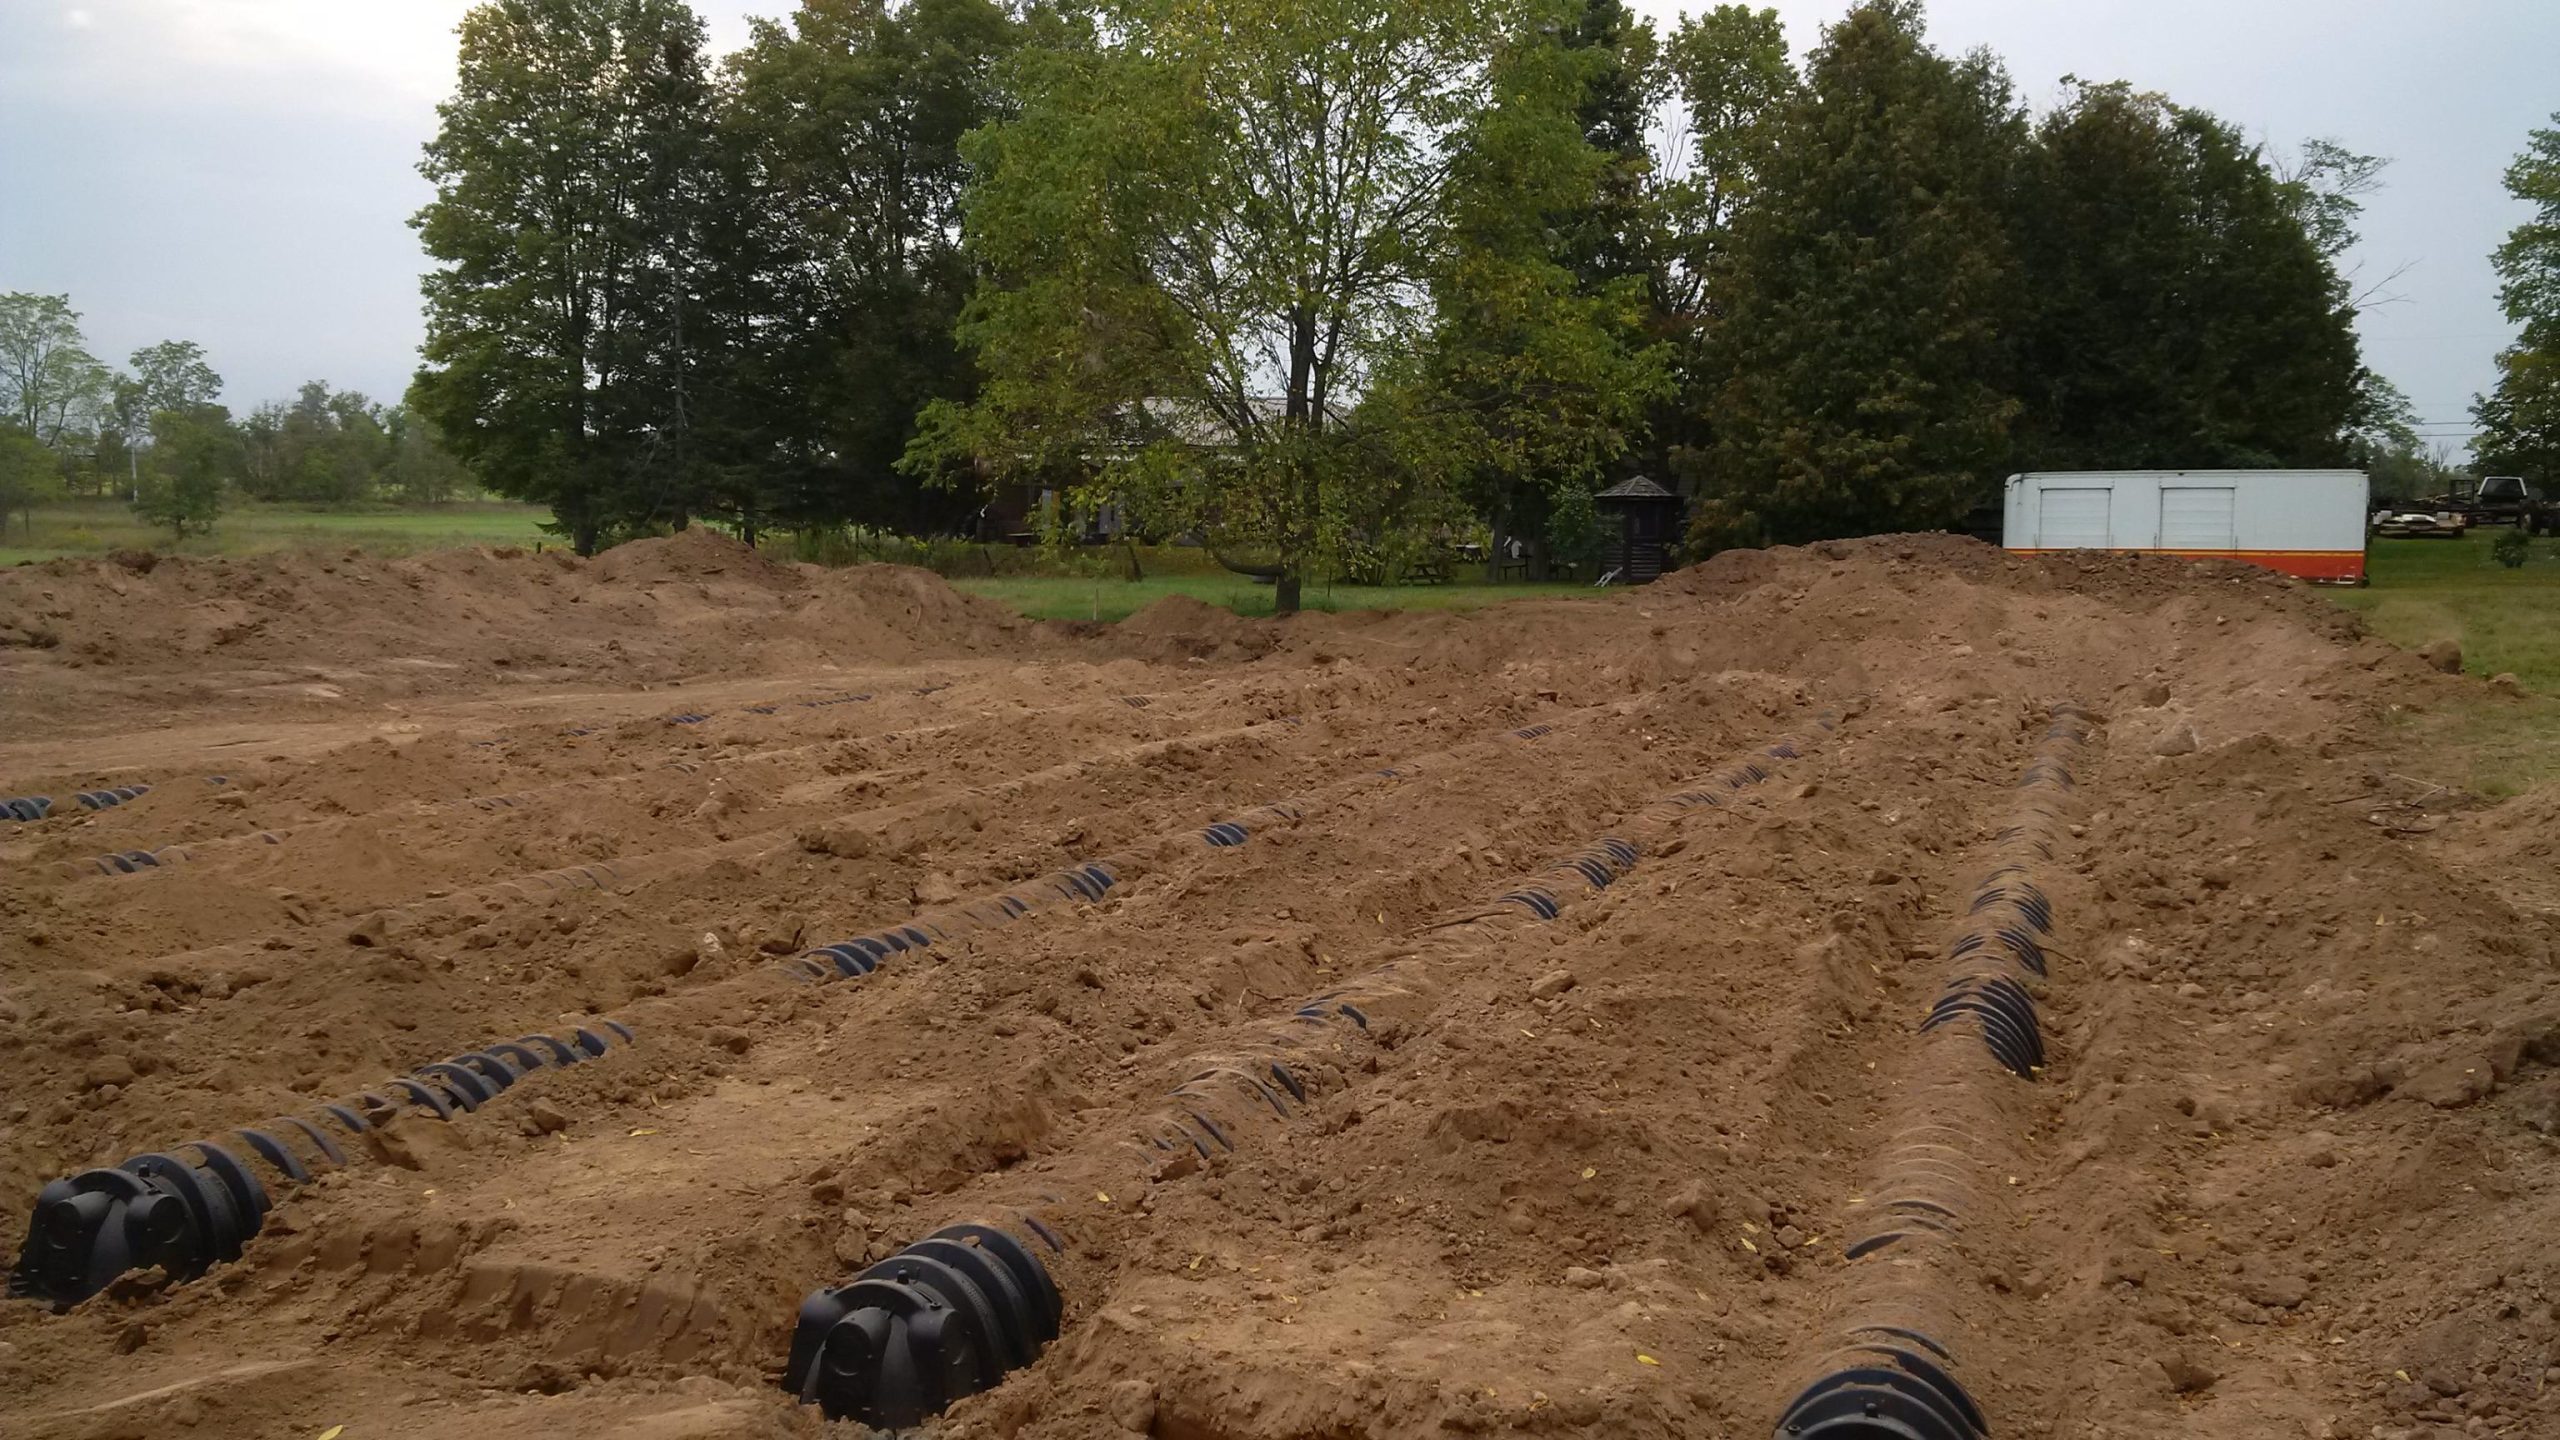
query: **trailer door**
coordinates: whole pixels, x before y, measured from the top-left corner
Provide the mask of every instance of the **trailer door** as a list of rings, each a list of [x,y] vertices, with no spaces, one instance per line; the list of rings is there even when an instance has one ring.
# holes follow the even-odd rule
[[[2160,490],[2159,547],[2170,552],[2228,555],[2237,552],[2235,487],[2223,486],[2163,485]]]
[[[2111,487],[2047,488],[2038,493],[2038,549],[2103,549],[2111,547]]]

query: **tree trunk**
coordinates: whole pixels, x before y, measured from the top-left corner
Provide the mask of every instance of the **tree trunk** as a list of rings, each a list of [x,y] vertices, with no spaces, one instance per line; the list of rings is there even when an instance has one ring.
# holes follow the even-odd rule
[[[1279,615],[1294,615],[1301,610],[1301,577],[1293,568],[1282,572],[1275,582],[1275,613]]]

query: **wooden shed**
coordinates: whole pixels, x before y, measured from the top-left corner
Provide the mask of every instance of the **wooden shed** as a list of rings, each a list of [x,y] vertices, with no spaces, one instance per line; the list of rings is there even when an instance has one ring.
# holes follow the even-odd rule
[[[1636,476],[1597,493],[1594,499],[1605,522],[1615,521],[1615,532],[1605,548],[1602,563],[1603,571],[1615,569],[1617,584],[1644,584],[1656,579],[1667,566],[1670,549],[1677,540],[1682,503],[1679,497],[1646,477]]]

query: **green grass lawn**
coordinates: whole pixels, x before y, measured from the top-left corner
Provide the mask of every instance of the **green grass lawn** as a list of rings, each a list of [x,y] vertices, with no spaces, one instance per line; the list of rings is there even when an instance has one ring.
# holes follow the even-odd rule
[[[289,548],[361,548],[389,555],[466,545],[529,545],[549,539],[537,527],[550,517],[544,507],[500,502],[463,502],[427,508],[318,511],[279,506],[239,505],[222,514],[212,533],[173,545],[167,531],[144,525],[122,501],[81,499],[36,507],[31,532],[23,517],[11,514],[0,531],[0,564],[144,548],[175,554],[237,555]]]
[[[1248,617],[1273,614],[1274,589],[1244,577],[1223,572],[1215,574],[1154,575],[1139,581],[1104,578],[1029,576],[955,579],[955,587],[997,601],[1036,619],[1117,621],[1169,595],[1182,594]],[[1461,610],[1534,595],[1586,595],[1596,593],[1586,584],[1491,584],[1480,582],[1437,585],[1307,585],[1301,601],[1308,610],[1411,609]]]
[[[2502,531],[2483,529],[2458,540],[2373,540],[2368,551],[2369,587],[2332,592],[2340,602],[2363,613],[2377,635],[2412,648],[2446,637],[2461,641],[2466,671],[2485,676],[2511,672],[2537,693],[2560,694],[2560,540],[2535,540],[2528,562],[2518,570],[2503,569],[2490,556],[2490,541]]]
[[[2340,602],[2364,614],[2375,634],[2411,649],[2445,637],[2460,641],[2466,672],[2483,676],[2513,673],[2529,693],[2521,698],[2483,693],[2431,711],[2395,716],[2419,738],[2462,760],[2457,781],[2486,796],[2504,796],[2560,779],[2560,659],[2560,540],[2536,539],[2526,565],[2513,571],[2498,566],[2488,549],[2499,530],[2477,530],[2460,540],[2373,540],[2368,551],[2369,588],[2329,592]]]

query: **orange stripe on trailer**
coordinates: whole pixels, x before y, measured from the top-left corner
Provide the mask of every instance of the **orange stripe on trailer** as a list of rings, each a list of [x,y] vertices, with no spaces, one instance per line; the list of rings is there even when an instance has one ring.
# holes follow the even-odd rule
[[[2122,548],[2110,549],[2107,553],[2165,555],[2189,559],[2224,559],[2259,565],[2302,579],[2335,583],[2361,583],[2366,575],[2366,554],[2360,550],[2181,550]],[[2021,548],[2011,553],[2030,554],[2068,554],[2068,549]]]

